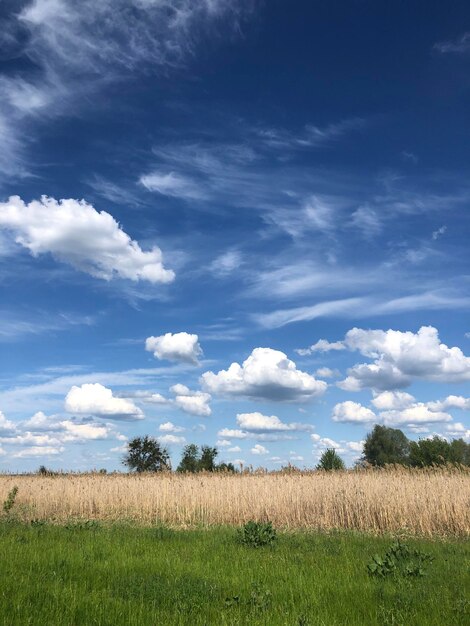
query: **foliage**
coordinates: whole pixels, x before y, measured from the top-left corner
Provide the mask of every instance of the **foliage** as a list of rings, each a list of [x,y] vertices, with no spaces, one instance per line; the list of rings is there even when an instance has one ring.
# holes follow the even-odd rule
[[[380,425],[375,425],[371,433],[366,436],[363,451],[364,460],[374,466],[382,467],[387,464],[408,464],[408,459],[410,442],[401,430],[395,429]]]
[[[216,467],[216,471],[220,472],[231,473],[237,473],[238,471],[235,467],[233,463],[229,462],[228,463],[224,462],[219,464]]]
[[[456,463],[466,465],[470,465],[470,444],[468,444],[462,439],[457,439],[450,442],[437,436],[427,439],[421,439],[416,442],[414,441],[410,442],[409,464],[415,467],[423,467],[435,465],[444,465],[448,463]]]
[[[14,486],[9,492],[7,497],[5,501],[3,503],[3,511],[7,514],[10,512],[14,505],[18,491],[18,487]]]
[[[330,448],[323,452],[316,469],[329,471],[334,470],[345,470],[345,465],[342,459],[336,452],[334,448]]]
[[[184,447],[182,454],[182,457],[180,463],[177,468],[177,472],[189,472],[193,473],[198,471],[199,465],[199,457],[200,455],[198,446],[195,444],[189,444]]]
[[[157,472],[171,469],[169,455],[167,449],[160,444],[157,439],[147,436],[142,437],[137,437],[128,442],[128,448],[123,464],[131,470],[138,472]]]
[[[219,469],[229,468],[227,464],[222,464],[224,467],[217,466],[215,460],[218,454],[217,448],[203,445],[200,450],[198,446],[194,444],[188,444],[183,450],[182,457],[177,469],[178,472],[188,472],[193,473],[203,471],[213,472]],[[236,469],[232,465],[233,471]]]
[[[264,522],[248,521],[238,532],[239,541],[243,544],[252,547],[259,547],[273,544],[277,537],[275,529],[273,527],[271,522]]]
[[[433,558],[430,554],[411,548],[405,544],[398,540],[389,548],[383,557],[375,555],[372,561],[367,567],[368,572],[371,576],[380,577],[398,576],[405,577],[419,577],[425,575],[424,565],[431,562]]]

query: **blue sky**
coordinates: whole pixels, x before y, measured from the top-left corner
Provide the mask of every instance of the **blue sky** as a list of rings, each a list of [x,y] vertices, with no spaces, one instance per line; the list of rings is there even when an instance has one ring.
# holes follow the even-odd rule
[[[0,141],[0,468],[5,471],[31,470],[40,466],[78,470],[101,467],[119,469],[127,439],[144,433],[161,438],[176,465],[185,442],[218,445],[221,460],[277,468],[288,463],[312,467],[326,447],[335,447],[350,465],[359,456],[365,435],[376,422],[400,428],[412,439],[435,434],[470,439],[470,332],[469,181],[470,9],[467,3],[387,3],[367,1],[302,2],[227,0],[83,0],[79,10],[72,0],[6,0],[0,7]]]

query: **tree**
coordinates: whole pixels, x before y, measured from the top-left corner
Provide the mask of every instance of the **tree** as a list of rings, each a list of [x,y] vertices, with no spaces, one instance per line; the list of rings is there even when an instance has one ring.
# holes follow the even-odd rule
[[[169,457],[168,450],[159,443],[157,439],[147,436],[142,437],[137,437],[128,442],[128,448],[123,464],[131,470],[138,472],[156,472],[171,469],[170,461]]]
[[[410,447],[409,462],[412,467],[424,467],[434,465],[443,465],[450,461],[451,446],[446,440],[437,436],[435,436],[429,439],[421,439],[417,441],[410,441]]]
[[[198,471],[199,467],[200,457],[199,449],[197,445],[193,444],[189,444],[183,449],[182,456],[180,463],[177,468],[177,472],[189,472],[193,473]]]
[[[200,471],[208,471],[212,472],[216,469],[216,465],[215,460],[218,454],[218,451],[216,447],[211,447],[204,444],[201,448],[201,455],[199,463],[199,467]]]
[[[470,445],[466,443],[463,439],[455,439],[450,442],[438,436],[427,439],[421,439],[416,442],[410,442],[410,464],[415,467],[424,467],[434,465],[443,465],[447,463],[456,463],[466,465],[470,465]]]
[[[407,438],[401,430],[379,425],[375,425],[371,433],[367,434],[363,449],[363,459],[372,465],[382,467],[387,464],[397,463],[398,464],[408,464],[408,458],[410,443]]]
[[[316,468],[316,469],[329,471],[334,470],[341,470],[345,469],[345,465],[342,459],[336,452],[334,448],[329,448],[324,451]]]
[[[226,473],[237,473],[238,470],[235,467],[231,462],[225,463],[227,462],[222,462],[216,466],[216,471]]]
[[[191,472],[208,471],[212,472],[218,470],[220,466],[216,465],[215,460],[218,454],[217,448],[203,445],[200,450],[198,446],[194,444],[189,444],[183,449],[181,461],[177,469],[178,472]]]

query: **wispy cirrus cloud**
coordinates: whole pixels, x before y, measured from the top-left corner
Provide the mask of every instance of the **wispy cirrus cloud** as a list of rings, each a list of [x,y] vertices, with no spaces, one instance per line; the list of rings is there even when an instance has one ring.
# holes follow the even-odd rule
[[[3,24],[2,42],[5,52],[23,60],[26,69],[19,76],[4,75],[0,77],[0,85],[3,95],[0,105],[0,138],[3,144],[0,159],[0,173],[10,176],[26,176],[31,166],[27,157],[28,136],[38,122],[75,111],[86,105],[84,95],[99,94],[112,83],[133,72],[156,73],[181,68],[186,60],[193,55],[199,41],[210,36],[217,38],[221,31],[237,34],[240,21],[254,9],[255,1],[199,0],[104,0],[98,3],[85,0],[78,5],[71,0],[31,0],[23,4],[20,10],[8,14]]]
[[[442,54],[449,54],[447,53],[460,54],[470,52],[470,32],[465,32],[465,33],[453,40],[442,41],[435,44],[432,49]]]

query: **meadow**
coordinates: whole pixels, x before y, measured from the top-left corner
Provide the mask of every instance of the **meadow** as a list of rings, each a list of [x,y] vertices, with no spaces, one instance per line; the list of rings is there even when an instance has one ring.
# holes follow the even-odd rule
[[[0,516],[0,626],[186,626],[466,626],[470,621],[470,552],[469,531],[470,473],[462,468],[411,470],[399,468],[376,471],[309,472],[224,474],[114,474],[0,475],[0,501],[5,504]],[[242,542],[241,528],[248,520],[270,520],[277,534],[265,545],[256,547]]]
[[[19,487],[14,508],[15,516],[23,521],[40,520],[62,523],[72,520],[99,520],[107,522],[127,520],[144,525],[162,524],[182,528],[242,524],[249,520],[270,520],[278,529],[337,530],[352,530],[376,534],[391,533],[428,537],[468,537],[470,533],[470,470],[466,468],[445,468],[411,469],[396,467],[383,470],[328,472],[224,473],[177,474],[173,473],[143,474],[112,474],[4,475],[0,476],[0,502],[4,501],[13,487]]]
[[[293,532],[280,534],[272,546],[253,548],[238,543],[236,529],[223,527],[206,530],[174,530],[163,527],[136,527],[123,524],[73,523],[64,526],[0,522],[0,625],[5,626],[143,626],[203,625],[224,626],[421,626],[468,625],[470,616],[469,579],[470,546],[467,542],[455,541],[408,540],[407,544],[434,557],[421,576],[374,578],[366,568],[375,554],[383,555],[390,545],[391,539],[348,532],[325,533]]]

